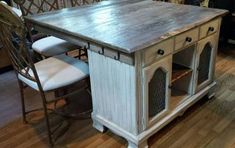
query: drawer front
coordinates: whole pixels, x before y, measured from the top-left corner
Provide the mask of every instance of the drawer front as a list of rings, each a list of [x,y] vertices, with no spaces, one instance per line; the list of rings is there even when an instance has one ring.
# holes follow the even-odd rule
[[[174,40],[172,39],[168,39],[164,41],[163,41],[158,44],[151,47],[147,49],[146,50],[144,53],[144,66],[146,66],[163,57],[167,55],[168,55],[173,52],[174,44]]]
[[[205,24],[200,27],[200,39],[201,39],[218,31],[219,25],[219,20],[217,19],[212,21],[211,21]]]
[[[192,44],[197,41],[198,41],[199,33],[199,28],[194,28],[196,29],[193,29],[184,33],[180,34],[181,35],[176,36],[175,43],[175,50],[178,50],[182,48],[187,47],[187,46]]]

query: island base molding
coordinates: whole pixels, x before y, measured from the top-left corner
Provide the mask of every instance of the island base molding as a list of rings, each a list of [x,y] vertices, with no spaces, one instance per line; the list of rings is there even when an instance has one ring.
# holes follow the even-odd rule
[[[175,110],[171,113],[163,118],[156,124],[148,129],[137,135],[135,135],[121,128],[115,124],[109,121],[93,112],[92,114],[93,126],[95,128],[99,131],[104,132],[106,128],[110,129],[112,132],[124,138],[128,141],[128,148],[148,148],[147,139],[156,133],[161,129],[168,124],[177,117],[182,115],[187,109],[198,101],[205,96],[207,96],[210,100],[215,94],[215,90],[216,82],[214,81],[209,85],[190,98],[182,104]]]

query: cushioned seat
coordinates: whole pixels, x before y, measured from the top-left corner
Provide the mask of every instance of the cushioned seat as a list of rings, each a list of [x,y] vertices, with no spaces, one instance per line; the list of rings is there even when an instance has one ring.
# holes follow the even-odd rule
[[[21,10],[14,7],[12,7],[12,10],[20,17],[22,17],[22,13]]]
[[[61,131],[65,132],[65,127],[67,130],[67,127],[63,126],[63,120],[57,124],[53,122],[53,126],[57,128],[51,128],[51,123],[49,113],[57,113],[57,107],[56,102],[63,99],[65,104],[59,107],[63,113],[63,107],[66,107],[71,101],[67,102],[67,98],[75,95],[83,90],[89,92],[89,75],[88,64],[84,62],[74,58],[67,56],[64,54],[48,58],[36,63],[34,63],[29,50],[27,40],[25,35],[28,33],[25,25],[21,17],[15,14],[11,7],[7,5],[0,2],[0,27],[1,31],[0,40],[6,45],[10,45],[6,49],[12,62],[13,67],[17,76],[20,92],[20,96],[22,108],[22,115],[24,123],[28,123],[27,118],[27,114],[40,110],[37,108],[31,109],[27,108],[26,110],[25,97],[25,86],[31,87],[39,92],[42,103],[45,119],[45,123],[47,131],[48,140],[50,145],[49,147],[53,147],[56,140],[62,135]],[[55,48],[54,44],[68,48],[68,44],[64,41],[59,40],[52,37],[47,37],[50,39],[43,43],[37,42],[40,43],[40,47],[48,48],[53,49],[58,53],[58,49],[60,52],[61,47]],[[53,91],[56,95],[48,101],[47,97],[45,93],[48,91]],[[54,103],[54,107],[47,108],[50,103]],[[71,90],[71,84],[76,83],[76,90],[73,86]],[[30,0],[26,1],[34,3],[36,1]],[[66,115],[66,119],[69,117],[65,114],[58,114],[61,115]],[[16,1],[21,3],[23,2],[18,0]],[[16,35],[18,39],[15,41]]]
[[[36,41],[32,44],[32,49],[38,53],[40,53],[42,55],[49,57],[60,54],[65,53],[70,50],[76,49],[79,47],[66,41],[52,36],[49,37],[46,37]]]
[[[37,41],[33,43],[32,48],[37,52],[45,56],[50,57],[52,56],[61,54],[66,52],[70,50],[77,49],[78,47],[64,40],[51,36],[52,37],[46,37]],[[14,7],[10,7],[14,13],[15,12],[19,17],[22,17],[22,12],[21,10]],[[3,1],[0,1],[0,2],[6,4],[7,6],[7,3]]]
[[[46,91],[52,90],[66,86],[67,86],[76,82],[83,79],[89,75],[88,64],[77,59],[64,55],[60,55],[52,57],[43,60],[37,63],[35,63],[35,67],[39,77],[43,90]],[[25,83],[33,88],[37,90],[39,90],[36,82],[30,80],[24,77],[20,74],[18,74],[18,78]],[[32,71],[29,71],[29,75],[33,76]]]
[[[22,13],[21,10],[14,7],[11,7],[12,11],[16,13],[19,17],[22,17]],[[5,1],[0,1],[2,3],[8,5]]]

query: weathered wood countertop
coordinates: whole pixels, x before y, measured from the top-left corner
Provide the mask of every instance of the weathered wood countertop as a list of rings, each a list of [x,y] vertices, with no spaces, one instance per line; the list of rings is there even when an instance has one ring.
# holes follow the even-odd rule
[[[65,35],[69,36],[73,36],[73,38],[81,39],[88,42],[97,43],[98,45],[127,53],[131,53],[148,47],[157,43],[162,40],[183,32],[204,23],[209,20],[225,14],[226,10],[204,8],[193,6],[173,4],[173,3],[160,2],[149,0],[126,0],[118,2],[110,1],[105,1],[95,5],[83,7],[63,9],[61,10],[28,17],[24,17],[26,21],[42,28],[50,30],[51,34],[61,38]]]

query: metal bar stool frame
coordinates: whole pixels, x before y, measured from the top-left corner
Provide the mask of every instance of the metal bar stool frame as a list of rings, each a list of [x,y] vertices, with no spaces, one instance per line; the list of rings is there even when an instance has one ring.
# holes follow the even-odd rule
[[[56,97],[52,100],[51,101],[47,101],[45,93],[53,91],[53,92],[64,88],[59,88],[54,90],[46,91],[44,91],[42,86],[36,69],[30,54],[27,48],[26,39],[27,34],[27,30],[24,24],[20,18],[13,12],[11,10],[9,6],[0,3],[0,27],[0,31],[2,35],[0,37],[1,41],[7,46],[7,51],[9,55],[17,77],[20,90],[20,94],[22,106],[22,114],[24,123],[27,123],[26,115],[31,112],[36,110],[26,111],[25,106],[25,99],[24,92],[25,84],[18,78],[18,74],[19,74],[28,79],[36,83],[42,100],[44,115],[45,117],[47,130],[48,138],[50,146],[54,146],[53,136],[53,132],[52,132],[49,120],[48,113],[49,115],[47,105],[52,102],[55,102],[59,100],[79,92],[82,90],[89,90],[89,76],[84,78],[80,82],[85,80],[88,84],[79,89],[75,91],[69,93],[62,96]],[[15,36],[17,36],[18,40],[18,44],[12,41]],[[66,88],[69,87],[75,84],[70,84],[72,85],[66,86]],[[30,70],[31,72],[33,74],[30,74]]]

